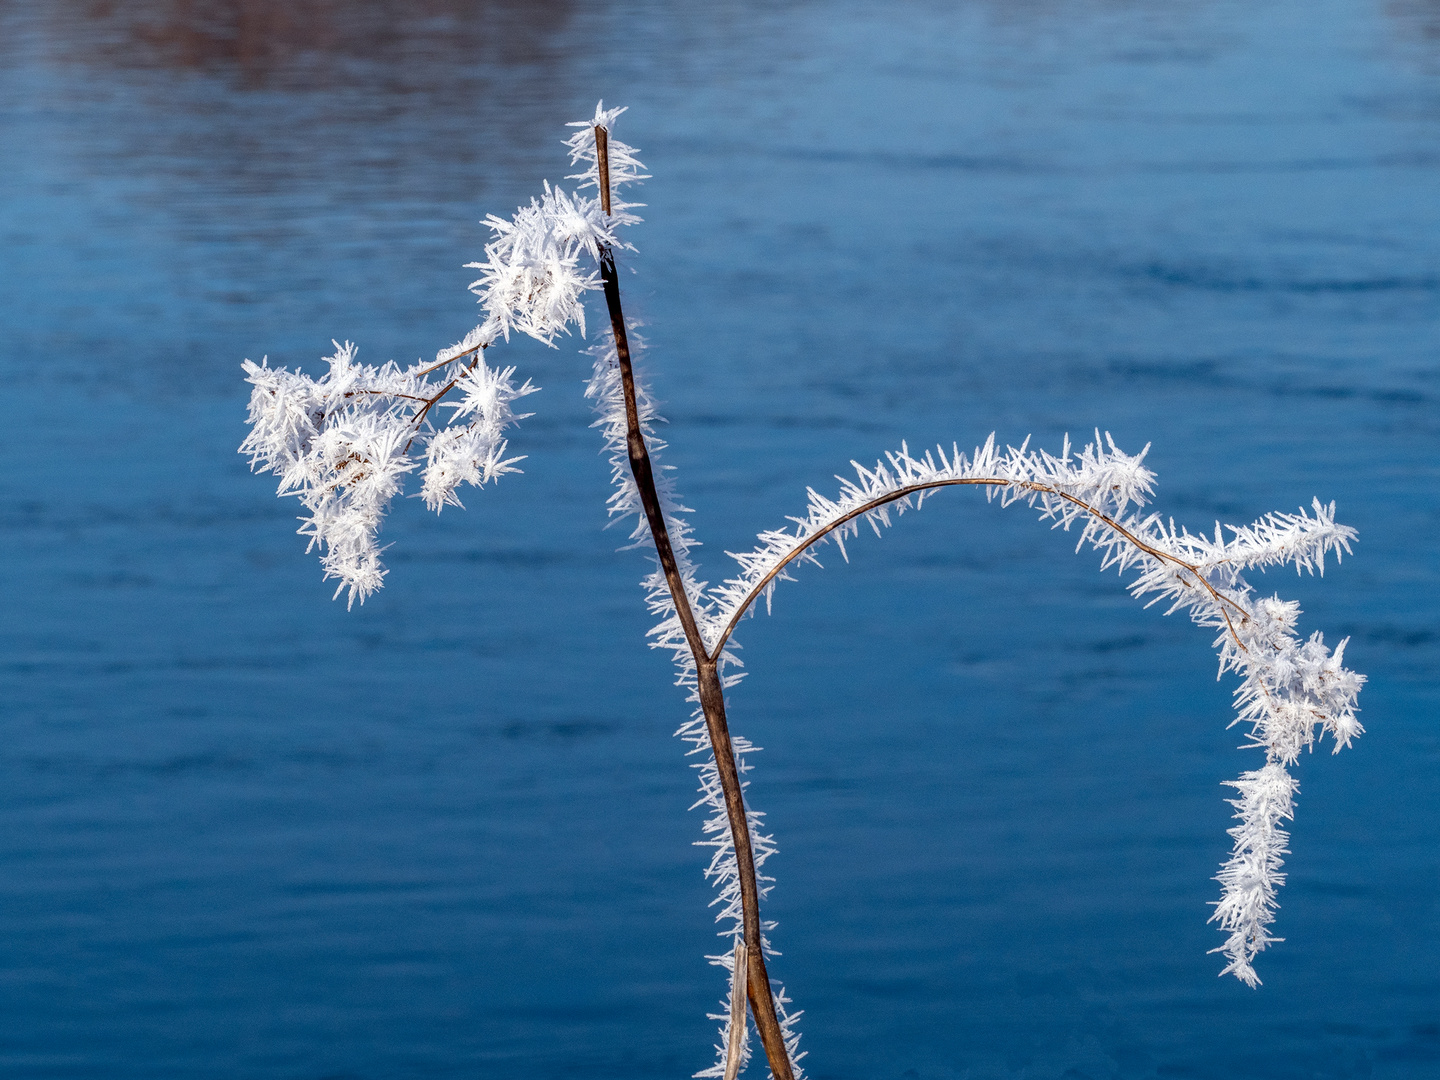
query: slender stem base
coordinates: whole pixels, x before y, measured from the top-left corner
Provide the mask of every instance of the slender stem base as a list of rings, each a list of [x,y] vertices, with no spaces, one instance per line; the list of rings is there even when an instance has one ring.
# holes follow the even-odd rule
[[[754,857],[741,785],[725,714],[723,690],[715,663],[706,659],[699,661],[699,695],[723,792],[739,872],[745,942],[747,946],[747,991],[753,1016],[775,1080],[793,1080],[789,1059],[775,1007],[765,963]]]

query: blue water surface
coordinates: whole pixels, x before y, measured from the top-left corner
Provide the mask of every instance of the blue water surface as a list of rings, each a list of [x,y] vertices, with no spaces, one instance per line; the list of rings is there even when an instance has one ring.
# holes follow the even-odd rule
[[[18,1078],[176,1078],[685,1077],[709,1064],[721,986],[691,765],[672,733],[688,712],[664,656],[646,649],[641,556],[604,528],[608,472],[583,398],[581,342],[510,344],[502,357],[544,388],[512,443],[526,470],[437,518],[408,501],[386,523],[388,586],[361,609],[334,602],[285,502],[234,453],[244,434],[244,357],[316,370],[336,337],[373,362],[428,356],[475,325],[469,270],[489,234],[479,223],[568,172],[559,139],[602,98],[631,106],[618,131],[650,165],[626,302],[645,323],[670,449],[716,580],[748,538],[803,508],[805,487],[895,446],[1111,432],[1159,472],[1159,509],[1195,529],[1331,498],[1361,537],[1353,557],[1321,579],[1268,576],[1369,680],[1356,748],[1306,757],[1277,934],[1255,992],[1218,974],[1211,877],[1229,849],[1225,780],[1251,767],[1206,632],[1141,605],[1030,513],[955,491],[780,590],[773,615],[742,627],[749,678],[731,694],[731,724],[761,746],[749,794],[777,837],[774,970],[801,1009],[809,1075],[828,1078],[1422,1078],[1440,1076],[1440,13],[1431,0],[980,0],[624,2],[0,2],[0,364],[5,390],[0,481],[0,1074]]]

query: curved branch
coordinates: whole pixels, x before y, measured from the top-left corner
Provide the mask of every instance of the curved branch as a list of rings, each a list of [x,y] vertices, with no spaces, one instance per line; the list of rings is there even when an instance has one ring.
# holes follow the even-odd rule
[[[765,589],[791,564],[834,531],[879,507],[924,491],[953,486],[1015,487],[1026,490],[1053,494],[1077,506],[1153,558],[1183,568],[1218,602],[1235,609],[1243,622],[1251,616],[1249,611],[1213,587],[1199,571],[1199,567],[1146,543],[1100,509],[1054,486],[1031,481],[1018,481],[997,477],[973,477],[926,481],[908,485],[867,502],[824,526],[789,553],[754,586],[737,607],[708,655],[711,661],[717,661],[740,619],[751,609]],[[1229,615],[1222,610],[1230,637],[1241,650],[1248,652],[1235,630]]]

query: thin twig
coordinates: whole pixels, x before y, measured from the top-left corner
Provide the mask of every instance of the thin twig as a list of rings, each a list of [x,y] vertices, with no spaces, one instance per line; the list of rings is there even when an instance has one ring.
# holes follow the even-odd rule
[[[389,391],[368,389],[361,389],[347,392],[341,396],[348,398],[360,394],[371,394],[379,396],[402,398],[416,401],[427,402],[431,400],[422,396]]]
[[[488,348],[490,343],[486,342],[462,351],[442,361],[438,361],[425,368],[413,373],[419,376],[424,376],[442,368],[474,352]]]
[[[602,283],[614,337],[624,397],[627,426],[627,454],[666,583],[697,668],[697,690],[723,792],[740,881],[744,938],[747,943],[747,994],[774,1080],[793,1080],[793,1073],[775,1006],[763,954],[757,878],[748,820],[725,711],[724,697],[716,660],[707,654],[673,550],[639,418],[631,356],[612,249],[604,245],[599,253]],[[605,128],[595,127],[599,187],[607,214],[609,205],[608,155]]]

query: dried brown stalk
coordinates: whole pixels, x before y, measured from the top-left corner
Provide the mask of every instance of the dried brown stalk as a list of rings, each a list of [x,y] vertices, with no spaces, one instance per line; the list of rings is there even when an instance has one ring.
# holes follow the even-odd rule
[[[775,1080],[794,1080],[772,993],[763,953],[755,863],[742,791],[728,727],[717,659],[705,647],[676,562],[639,419],[632,365],[613,252],[608,246],[601,249],[599,261],[604,292],[615,341],[626,409],[628,458],[667,585],[697,667],[698,693],[724,796],[739,874],[746,955],[746,987],[751,1010]],[[611,212],[607,131],[598,125],[595,130],[600,193],[605,213]]]

